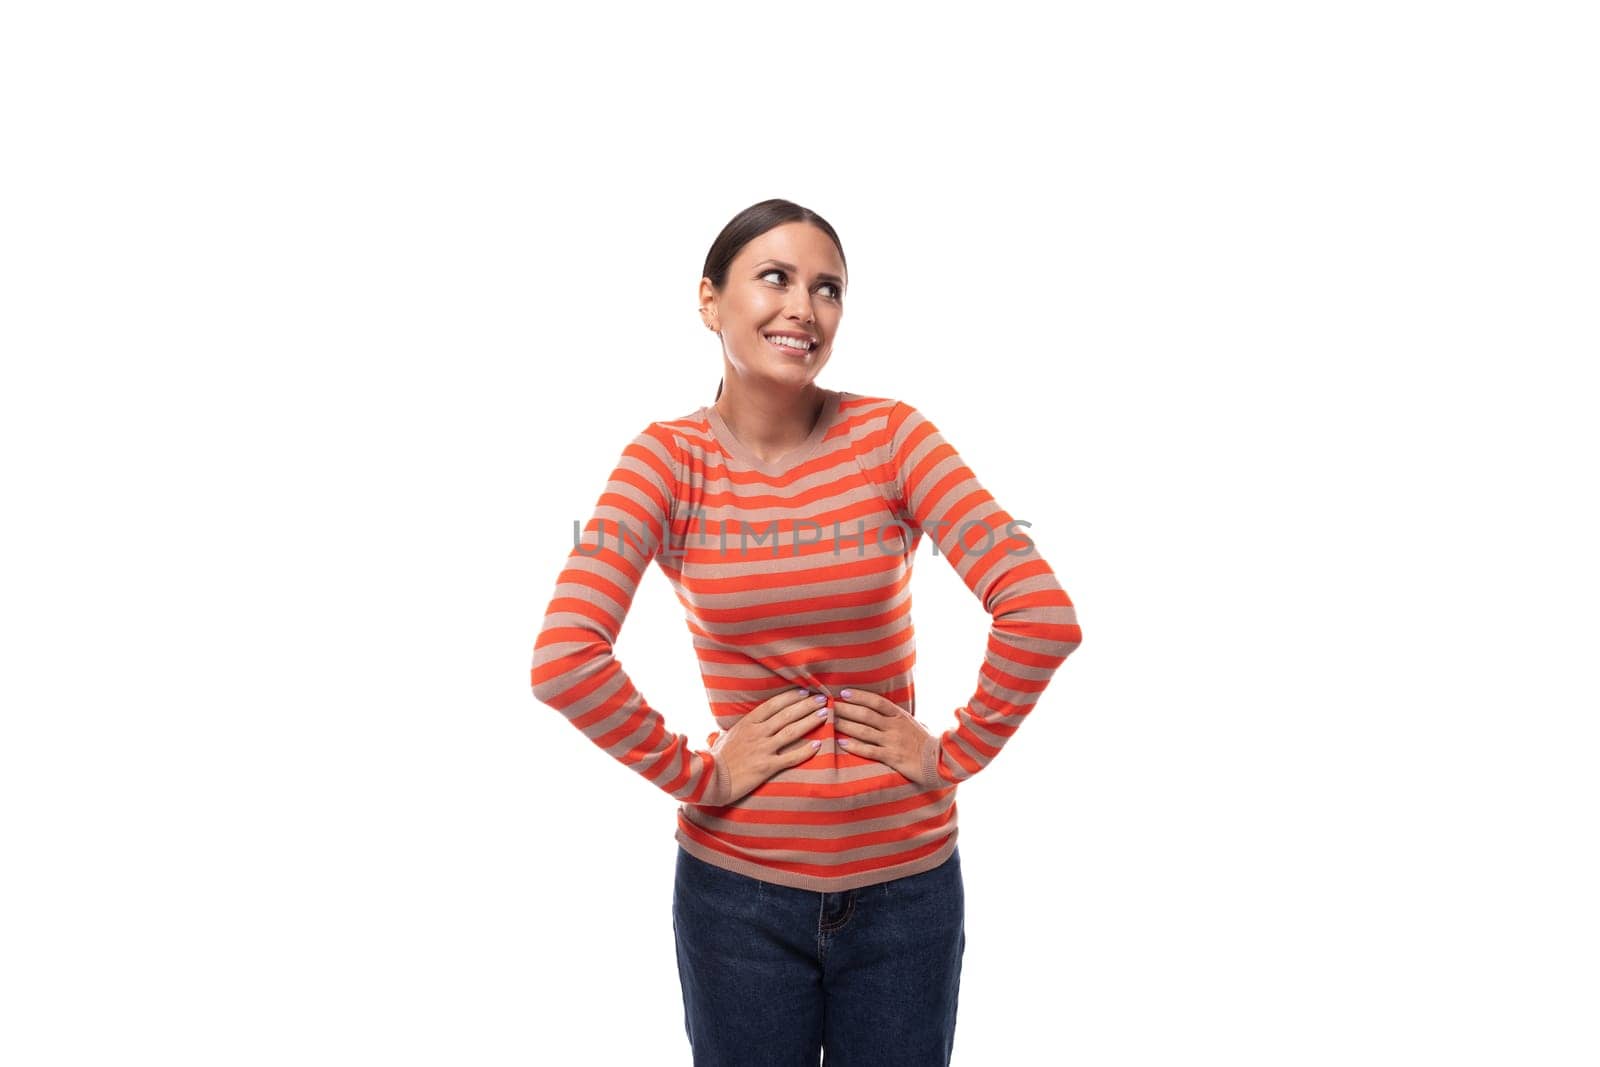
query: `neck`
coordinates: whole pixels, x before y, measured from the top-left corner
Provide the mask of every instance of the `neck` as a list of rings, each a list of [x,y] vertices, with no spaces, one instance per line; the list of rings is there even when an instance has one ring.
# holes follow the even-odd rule
[[[722,395],[713,406],[729,429],[747,446],[758,451],[778,451],[798,446],[809,437],[821,416],[829,392],[812,382],[799,392],[772,389],[740,388],[730,379],[725,384]]]

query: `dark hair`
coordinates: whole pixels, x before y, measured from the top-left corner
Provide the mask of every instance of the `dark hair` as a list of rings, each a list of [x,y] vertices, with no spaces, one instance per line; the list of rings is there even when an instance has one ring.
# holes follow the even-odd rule
[[[706,257],[703,274],[719,292],[725,287],[731,263],[749,241],[782,224],[797,221],[808,222],[818,227],[833,241],[844,264],[845,258],[841,243],[832,226],[814,211],[784,199],[769,199],[750,206],[733,217],[716,237]],[[715,400],[720,398],[723,384],[720,380]]]

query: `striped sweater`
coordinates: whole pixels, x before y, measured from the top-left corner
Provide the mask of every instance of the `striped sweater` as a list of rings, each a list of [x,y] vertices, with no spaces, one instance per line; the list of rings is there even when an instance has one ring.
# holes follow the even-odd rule
[[[930,870],[954,852],[957,834],[956,786],[988,766],[1034,706],[1055,671],[1082,639],[1073,604],[1045,560],[926,416],[903,401],[823,389],[825,403],[809,439],[776,461],[763,462],[735,437],[713,407],[648,425],[626,446],[561,572],[534,646],[531,678],[535,698],[556,709],[601,748],[678,800],[676,840],[692,855],[730,871],[805,890],[842,891]],[[926,535],[993,618],[975,690],[943,733],[930,731],[918,780],[834,745],[836,731],[827,721],[805,736],[824,743],[805,763],[783,770],[737,799],[716,751],[716,739],[745,713],[784,690],[806,688],[832,699],[851,685],[880,694],[916,716],[910,578],[918,546]],[[640,578],[654,559],[684,607],[716,731],[699,751],[649,703],[613,653]]]

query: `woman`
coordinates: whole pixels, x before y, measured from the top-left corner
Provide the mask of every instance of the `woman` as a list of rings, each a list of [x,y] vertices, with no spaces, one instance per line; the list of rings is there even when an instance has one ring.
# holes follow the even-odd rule
[[[701,319],[721,340],[724,376],[713,405],[649,425],[627,446],[562,572],[534,648],[533,691],[613,756],[679,800],[673,921],[688,1033],[696,1064],[816,1064],[823,1049],[830,1065],[949,1063],[965,937],[955,788],[993,760],[1081,637],[1073,605],[1049,567],[929,420],[906,402],[819,387],[842,317],[847,275],[842,245],[826,220],[786,200],[767,200],[735,215],[710,247],[700,285]],[[916,715],[909,575],[924,535],[993,615],[976,691],[941,735],[928,732]],[[712,712],[720,728],[703,751],[669,728],[613,657],[614,644],[641,576],[654,559],[684,605]]]

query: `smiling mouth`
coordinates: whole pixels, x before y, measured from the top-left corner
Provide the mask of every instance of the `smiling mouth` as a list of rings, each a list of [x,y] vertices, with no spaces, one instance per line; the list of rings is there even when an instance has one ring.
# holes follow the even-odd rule
[[[772,336],[764,337],[770,345],[779,350],[791,355],[803,356],[815,351],[816,345],[814,341],[808,345],[803,342],[799,344],[791,343],[799,339],[789,339],[779,340]]]

